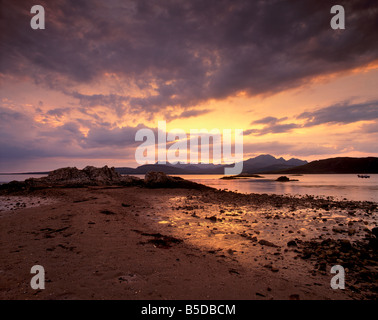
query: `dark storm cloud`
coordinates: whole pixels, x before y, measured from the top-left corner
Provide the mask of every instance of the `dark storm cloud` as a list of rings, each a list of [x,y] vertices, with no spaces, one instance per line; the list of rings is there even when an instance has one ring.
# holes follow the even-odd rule
[[[201,109],[203,110],[195,109],[189,109],[191,110],[186,110],[176,115],[169,114],[165,114],[165,118],[167,121],[171,121],[177,119],[185,119],[202,115],[207,114],[213,111],[214,110],[206,109]]]
[[[281,123],[289,118],[288,117],[278,118],[270,116],[251,122],[252,126],[256,124],[264,124],[265,126],[261,129],[249,129],[244,131],[244,135],[251,135],[251,134],[259,136],[271,133],[283,133],[292,131],[293,129],[300,128],[311,127],[324,124],[347,124],[362,121],[378,120],[378,102],[377,100],[360,103],[354,103],[346,102],[333,105],[309,112],[304,112],[295,117],[298,120],[305,120],[304,124],[294,123]],[[365,133],[372,133],[377,132],[376,123],[362,125],[361,130]]]
[[[66,114],[70,113],[71,109],[72,108],[56,108],[47,111],[47,115],[54,116],[58,117],[59,118]]]
[[[138,127],[126,127],[109,129],[101,127],[93,128],[90,130],[87,136],[83,145],[84,148],[107,147],[123,148],[133,146],[137,146],[142,142],[136,142],[135,139],[136,132],[140,129],[147,128],[141,125],[136,126]]]
[[[251,95],[277,92],[300,85],[316,76],[352,69],[378,59],[378,42],[376,38],[378,27],[377,4],[367,0],[340,0],[337,4],[344,5],[346,12],[346,30],[333,31],[329,26],[331,2],[324,0],[290,1],[210,0],[181,0],[75,1],[71,0],[39,1],[46,9],[46,30],[31,30],[30,25],[30,9],[34,1],[20,1],[6,0],[1,2],[1,51],[0,72],[7,74],[32,77],[36,81],[67,92],[72,91],[75,84],[98,82],[105,73],[114,73],[135,82],[140,89],[150,89],[153,84],[156,94],[140,98],[108,97],[115,100],[112,105],[120,117],[125,111],[125,104],[129,104],[132,109],[145,109],[153,112],[168,106],[190,107],[209,99],[220,99],[241,91]],[[91,103],[88,97],[78,97],[82,102]],[[91,97],[101,99],[105,97]]]
[[[112,128],[105,123],[95,124],[92,122],[86,123],[89,127],[88,135],[84,135],[80,130],[81,119],[76,120],[72,120],[60,126],[54,127],[48,124],[36,122],[32,115],[15,111],[0,105],[0,169],[3,163],[14,160],[26,160],[36,158],[62,157],[69,158],[83,158],[87,157],[104,158],[114,157],[124,159],[134,159],[135,147],[141,143],[136,142],[134,138],[137,131],[146,126],[140,125],[134,127]],[[156,134],[157,136],[157,129],[151,129]]]
[[[346,124],[366,120],[371,120],[378,119],[378,101],[368,101],[370,102],[358,103],[354,104],[346,103],[338,104],[334,105],[311,112],[305,112],[301,114],[296,118],[300,119],[306,119],[305,127],[323,124]]]
[[[284,120],[287,118],[279,119],[275,117],[269,116],[252,122],[251,124],[270,124],[275,123],[280,120]]]
[[[375,121],[375,122],[367,124],[365,124],[361,127],[361,131],[364,133],[378,133],[378,121]]]

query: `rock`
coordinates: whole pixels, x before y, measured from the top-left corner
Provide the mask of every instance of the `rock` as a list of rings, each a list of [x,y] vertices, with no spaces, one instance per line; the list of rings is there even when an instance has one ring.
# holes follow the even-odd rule
[[[218,220],[216,216],[213,216],[209,217],[205,217],[205,219],[207,219],[213,222],[216,222]]]
[[[271,242],[262,239],[261,241],[260,239],[258,243],[262,245],[273,247],[280,247],[276,245]]]
[[[376,235],[374,236],[378,238],[378,227],[374,227],[372,230],[373,235]]]
[[[183,179],[179,177],[175,177],[169,176],[162,172],[147,172],[144,179],[144,183],[146,187],[153,188],[180,188],[197,189],[201,189],[205,190],[210,189],[214,189],[191,181]]]
[[[352,248],[352,246],[349,240],[339,240],[340,246],[340,251],[345,252],[349,252]]]
[[[286,176],[281,176],[275,180],[277,181],[286,182],[286,181],[290,181],[290,179]]]
[[[332,229],[332,231],[336,233],[341,233],[346,232],[348,231],[342,228],[337,226],[334,226]]]
[[[378,239],[376,238],[371,238],[369,241],[369,246],[374,250],[378,250]]]
[[[292,240],[288,242],[287,245],[289,247],[297,247],[298,246],[295,240]]]
[[[320,262],[318,266],[318,270],[322,271],[326,271],[327,264],[325,264],[327,263],[323,261],[321,262]]]
[[[77,187],[90,186],[113,185],[132,185],[140,183],[141,179],[129,176],[123,176],[116,172],[114,167],[105,166],[101,168],[97,168],[92,166],[88,166],[81,170],[80,170],[75,167],[71,167],[61,168],[50,172],[47,177],[37,178],[31,178],[17,184],[12,183],[3,185],[9,190],[15,187],[25,189],[36,188],[59,187]]]
[[[356,232],[357,231],[353,228],[349,228],[348,231],[348,235],[351,236],[355,234]]]
[[[144,181],[147,186],[166,185],[173,181],[173,179],[162,172],[147,172],[145,176]]]

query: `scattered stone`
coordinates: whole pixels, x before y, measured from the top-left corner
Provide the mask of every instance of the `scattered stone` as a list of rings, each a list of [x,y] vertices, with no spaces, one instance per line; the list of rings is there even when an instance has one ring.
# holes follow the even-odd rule
[[[263,239],[261,240],[259,240],[258,243],[265,246],[276,247],[280,247],[278,246],[273,243]]]
[[[109,210],[101,210],[100,213],[107,215],[114,215],[115,213]]]
[[[287,245],[289,247],[297,247],[298,246],[295,240],[292,240],[288,242]]]
[[[205,219],[207,219],[213,222],[216,222],[218,220],[216,216],[213,216],[209,217],[205,217]]]

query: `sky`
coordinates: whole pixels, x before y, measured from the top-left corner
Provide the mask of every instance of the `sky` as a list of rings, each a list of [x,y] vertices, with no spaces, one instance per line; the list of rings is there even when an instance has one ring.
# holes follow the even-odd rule
[[[332,2],[323,0],[260,1],[242,0],[175,0],[75,1],[71,0],[37,1],[45,10],[45,29],[33,30],[30,25],[32,7],[36,1],[1,0],[0,7],[0,172],[17,172],[51,170],[61,167],[74,166],[81,168],[87,165],[129,166],[136,167],[135,150],[142,143],[134,141],[138,129],[151,128],[156,132],[158,121],[167,121],[167,130],[182,129],[189,133],[190,129],[244,129],[244,159],[263,154],[270,154],[279,157],[312,160],[343,156],[359,157],[378,156],[378,2],[362,0],[340,0],[336,2],[345,8],[345,29],[334,30],[330,27]]]

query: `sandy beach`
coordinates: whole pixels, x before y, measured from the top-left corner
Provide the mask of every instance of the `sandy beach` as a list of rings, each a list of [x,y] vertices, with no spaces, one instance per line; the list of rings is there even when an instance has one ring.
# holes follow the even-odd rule
[[[269,195],[247,195],[212,189],[199,190],[184,188],[150,188],[135,186],[89,186],[78,188],[37,188],[25,191],[2,192],[0,218],[0,299],[282,299],[287,300],[322,299],[377,299],[377,270],[376,240],[371,230],[377,225],[377,205],[370,202],[342,202],[305,197],[299,198]],[[337,263],[345,268],[346,286],[344,290],[330,288],[330,268]],[[29,286],[32,275],[29,271],[33,265],[42,265],[46,272],[46,289],[34,290]]]

